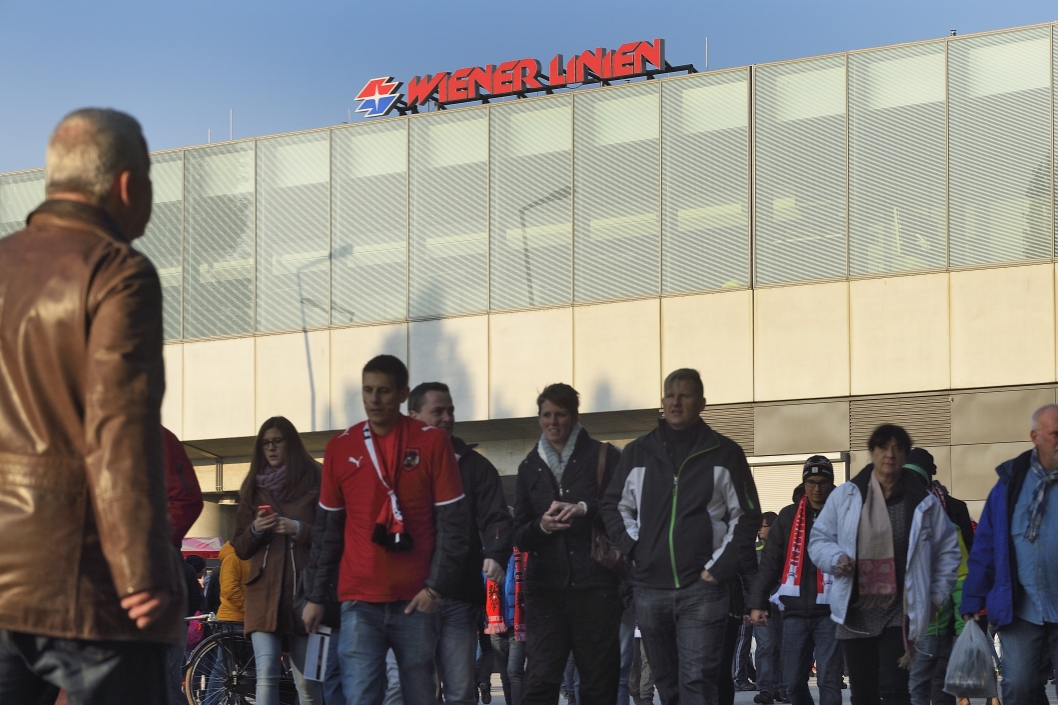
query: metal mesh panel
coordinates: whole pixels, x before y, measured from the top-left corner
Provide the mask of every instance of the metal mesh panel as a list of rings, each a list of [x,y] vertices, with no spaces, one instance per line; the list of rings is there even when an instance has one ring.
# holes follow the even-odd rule
[[[948,45],[949,97],[950,265],[955,266],[1051,257],[1050,70],[1050,41],[1047,27],[950,41]]]
[[[846,208],[845,57],[836,57],[754,69],[756,118],[755,123],[755,253],[756,281],[763,284],[837,277],[846,275]]]
[[[329,131],[257,141],[257,272],[256,303],[257,330],[268,331],[327,326],[329,319],[329,218],[330,164]]]
[[[0,177],[0,238],[25,228],[26,216],[45,200],[44,170],[33,171]]]
[[[333,223],[332,256],[332,322],[336,324],[402,319],[407,316],[407,120],[387,120],[332,132]]]
[[[409,198],[411,263],[410,270],[410,316],[430,317],[486,310],[487,306],[488,208],[488,111],[482,108],[419,117],[410,122],[410,191]]]
[[[659,283],[659,99],[657,82],[633,84],[608,90],[587,91],[575,96],[574,125],[575,154],[574,165],[575,202],[574,235],[574,285],[576,302],[659,294]]]
[[[253,329],[254,217],[254,143],[242,143],[185,151],[184,338],[197,338],[250,333]]]
[[[161,281],[163,296],[163,327],[166,341],[181,339],[181,316],[183,281],[182,252],[183,190],[183,152],[151,155],[151,178],[153,186],[153,204],[151,218],[143,236],[135,242],[134,247],[147,255],[154,265]]]
[[[946,267],[945,51],[943,42],[849,55],[850,271],[856,275]]]
[[[662,240],[662,290],[666,293],[744,286],[749,284],[749,226],[748,71],[741,71],[695,77],[662,83],[662,199],[663,203]]]
[[[562,97],[525,103],[512,102],[492,107],[490,115],[491,147],[490,179],[491,237],[490,296],[492,309],[505,309],[567,303],[571,300],[572,225],[571,192],[572,97]]]

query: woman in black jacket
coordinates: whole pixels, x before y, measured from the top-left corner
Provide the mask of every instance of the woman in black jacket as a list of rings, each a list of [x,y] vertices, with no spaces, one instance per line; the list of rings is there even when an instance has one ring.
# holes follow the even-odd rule
[[[571,650],[580,675],[580,705],[611,705],[616,702],[620,665],[619,629],[622,612],[617,575],[591,558],[593,526],[603,531],[599,511],[600,486],[597,477],[601,464],[604,468],[604,484],[612,475],[621,455],[615,447],[593,440],[578,422],[579,394],[571,386],[559,383],[547,386],[537,399],[542,437],[519,467],[515,495],[515,545],[528,553],[525,587],[527,669],[522,705],[553,705],[557,700],[565,665]]]

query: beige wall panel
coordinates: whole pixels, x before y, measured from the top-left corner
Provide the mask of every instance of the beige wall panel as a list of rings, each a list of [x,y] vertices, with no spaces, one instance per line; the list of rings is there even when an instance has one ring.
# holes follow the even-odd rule
[[[183,344],[171,344],[163,346],[163,353],[166,388],[161,407],[162,424],[178,437],[182,437],[183,431]]]
[[[225,458],[223,466],[223,490],[226,492],[239,490],[249,471],[251,457],[245,457]]]
[[[662,377],[675,369],[687,367],[698,369],[702,376],[707,400],[711,405],[753,401],[753,327],[752,292],[747,290],[692,296],[662,298],[661,307],[662,337],[661,358]]]
[[[1033,444],[1026,442],[1006,443],[953,446],[951,452],[951,463],[952,481],[949,487],[953,496],[963,500],[985,500],[998,478],[995,469],[999,464],[1018,455],[1031,448]]]
[[[852,395],[918,391],[949,388],[950,383],[948,274],[936,274],[863,280],[850,282],[850,334],[851,390]]]
[[[759,456],[803,453],[808,454],[848,450],[849,444],[849,402],[829,402],[770,406],[759,406],[754,409],[754,453]]]
[[[488,315],[409,323],[411,386],[428,381],[442,381],[450,386],[455,406],[456,418],[461,421],[488,420],[489,386],[488,349]]]
[[[255,375],[254,337],[184,344],[184,440],[238,437],[255,435]]]
[[[311,332],[258,337],[256,347],[256,427],[272,416],[286,416],[300,432],[331,430],[330,411],[330,335],[328,331]]]
[[[952,424],[951,439],[953,444],[968,444],[1025,441],[1029,440],[1031,414],[1042,405],[1055,403],[1055,389],[1040,389],[1000,391],[952,395]]]
[[[187,538],[207,538],[220,537],[226,540],[230,540],[234,534],[237,505],[223,505],[208,501],[204,503],[202,512],[197,520],[188,531]]]
[[[849,395],[849,366],[848,283],[834,283],[761,289],[755,292],[755,341],[754,345],[755,395],[756,401],[841,396]]]
[[[193,468],[201,490],[207,493],[216,491],[216,465],[215,461],[206,459],[197,459],[192,461]]]
[[[598,412],[625,409],[645,409],[660,406],[661,389],[660,354],[660,308],[658,299],[574,307],[574,385],[581,394],[581,412]]]
[[[380,354],[391,354],[408,363],[407,324],[395,324],[330,330],[331,360],[330,383],[331,421],[334,429],[343,429],[365,420],[361,395],[362,368],[372,358]]]
[[[1034,266],[1012,267],[951,273],[951,372],[953,388],[966,388],[1051,382],[1055,380],[1055,323],[1054,272],[1052,264]]]
[[[492,315],[489,323],[490,397],[490,419],[534,416],[537,412],[535,401],[538,394],[547,384],[558,382],[573,383],[573,312],[571,308],[563,308],[496,315]]]

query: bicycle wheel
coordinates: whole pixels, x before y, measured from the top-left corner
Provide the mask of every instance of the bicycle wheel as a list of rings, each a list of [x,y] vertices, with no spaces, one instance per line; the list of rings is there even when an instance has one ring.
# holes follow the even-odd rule
[[[240,634],[221,632],[209,637],[200,644],[193,655],[187,671],[185,683],[186,695],[190,705],[250,705],[255,702],[256,674],[253,650],[249,640]]]

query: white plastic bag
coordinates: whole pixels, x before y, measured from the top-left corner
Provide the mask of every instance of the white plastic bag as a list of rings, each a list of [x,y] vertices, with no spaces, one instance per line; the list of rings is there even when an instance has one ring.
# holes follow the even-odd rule
[[[995,668],[987,637],[974,620],[970,620],[966,623],[962,633],[955,642],[948,663],[943,690],[957,698],[990,698],[998,696]]]

